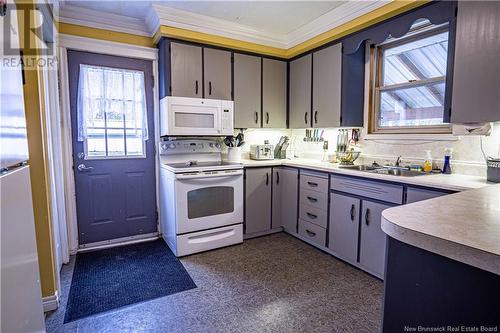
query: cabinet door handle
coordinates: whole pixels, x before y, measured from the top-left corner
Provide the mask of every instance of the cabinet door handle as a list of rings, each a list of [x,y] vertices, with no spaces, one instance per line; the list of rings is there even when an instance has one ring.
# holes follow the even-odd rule
[[[307,115],[308,117],[308,112],[305,112],[304,119],[306,125],[308,123],[307,118],[308,118]]]
[[[365,224],[368,226],[370,223],[370,210],[368,207],[365,212]]]
[[[312,202],[316,202],[319,200],[315,198],[310,196],[307,196],[307,199]]]
[[[268,186],[269,182],[269,173],[266,172],[266,186]]]
[[[316,125],[318,122],[317,118],[318,114],[318,111],[315,111],[314,117]]]
[[[266,124],[269,124],[269,118],[270,120],[269,115],[269,114],[270,113],[266,112]]]
[[[317,183],[311,182],[307,182],[308,185],[312,187],[316,187],[319,185]]]
[[[354,221],[355,213],[355,206],[353,203],[351,206],[350,213],[351,221]]]
[[[316,233],[307,229],[305,230],[308,235],[314,237],[316,236]]]
[[[258,112],[255,112],[255,118],[254,116],[255,120],[256,125],[258,122]]]
[[[317,217],[317,215],[307,212],[306,215],[311,218],[314,219],[318,218]]]
[[[195,82],[195,94],[198,95],[199,86],[198,81],[197,79]]]
[[[210,80],[209,82],[209,95],[211,95],[212,91],[212,84]]]
[[[279,172],[276,172],[277,180],[277,182],[275,183],[279,184]]]

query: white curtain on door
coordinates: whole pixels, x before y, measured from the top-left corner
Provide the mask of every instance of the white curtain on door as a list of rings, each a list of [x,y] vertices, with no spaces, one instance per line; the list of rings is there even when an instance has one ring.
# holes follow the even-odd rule
[[[143,140],[148,140],[147,110],[145,94],[144,72],[130,70],[80,64],[79,76],[77,113],[78,131],[78,141],[85,141],[89,134],[89,129],[96,128],[127,128],[128,133],[135,131],[137,136],[141,131]]]

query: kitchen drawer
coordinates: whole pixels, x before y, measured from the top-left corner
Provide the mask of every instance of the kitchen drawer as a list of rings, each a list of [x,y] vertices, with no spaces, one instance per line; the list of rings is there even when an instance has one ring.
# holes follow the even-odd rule
[[[430,199],[449,194],[450,193],[435,190],[431,190],[418,188],[408,187],[407,190],[407,194],[406,203],[411,203],[425,200]]]
[[[403,194],[403,186],[401,185],[391,184],[361,179],[337,176],[331,176],[331,189],[334,190],[352,194],[375,199],[382,201],[399,204],[402,204]]]
[[[314,224],[308,222],[303,220],[299,220],[299,235],[303,237],[308,241],[317,245],[325,246],[326,242],[326,229]]]
[[[309,190],[322,193],[328,193],[328,178],[323,178],[321,177],[304,174],[301,173],[300,178],[300,188],[302,189]]]
[[[300,194],[300,203],[301,205],[305,205],[319,209],[325,210],[326,211],[327,210],[328,198],[328,192],[322,193],[304,189],[301,189]]]
[[[303,220],[307,221],[322,227],[326,229],[327,223],[327,210],[320,209],[305,205],[300,205],[299,212],[299,218]]]

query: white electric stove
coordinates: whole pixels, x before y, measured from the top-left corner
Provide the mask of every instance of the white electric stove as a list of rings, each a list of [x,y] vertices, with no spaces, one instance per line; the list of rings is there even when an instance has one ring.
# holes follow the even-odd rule
[[[217,141],[196,139],[197,140],[172,140],[160,142],[160,222],[162,234],[164,239],[177,257],[243,242],[243,165],[221,161],[221,145]]]

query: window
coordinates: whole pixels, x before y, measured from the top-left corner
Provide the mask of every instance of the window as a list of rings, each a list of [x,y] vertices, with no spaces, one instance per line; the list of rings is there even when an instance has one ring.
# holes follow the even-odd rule
[[[103,158],[145,157],[145,142],[148,138],[144,75],[142,71],[136,71],[104,67],[84,65],[80,65],[77,115],[78,121],[78,140],[84,142],[85,159]]]
[[[370,132],[375,133],[451,133],[449,124],[443,123],[445,90],[448,44],[448,32],[447,27],[438,27],[432,26],[427,22],[418,22],[418,28],[412,28],[408,34],[402,38],[390,40],[372,49],[372,75],[374,74],[372,94],[372,109]]]

